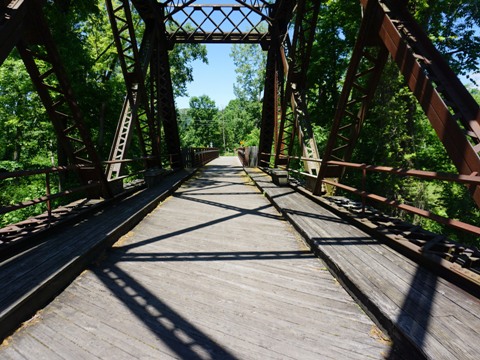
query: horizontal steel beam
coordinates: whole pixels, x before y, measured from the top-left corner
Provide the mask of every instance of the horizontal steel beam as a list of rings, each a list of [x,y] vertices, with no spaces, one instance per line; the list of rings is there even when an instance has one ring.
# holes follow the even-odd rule
[[[266,33],[256,34],[234,33],[225,34],[219,33],[183,33],[179,32],[174,34],[170,33],[167,36],[170,43],[227,43],[242,43],[265,44],[269,43],[271,39],[270,35]]]

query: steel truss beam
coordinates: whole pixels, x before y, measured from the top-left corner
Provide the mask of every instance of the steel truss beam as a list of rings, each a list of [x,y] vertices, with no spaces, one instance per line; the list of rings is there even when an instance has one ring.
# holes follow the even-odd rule
[[[319,154],[308,114],[306,102],[307,74],[320,3],[304,0],[300,0],[297,7],[294,31],[291,45],[287,44],[282,48],[288,52],[281,51],[282,64],[287,75],[285,92],[282,101],[282,113],[275,156],[275,167],[283,161],[285,155],[292,156],[296,136],[298,138],[303,157],[309,159],[319,159]],[[318,175],[318,163],[304,160],[304,167],[307,172],[313,175]]]
[[[270,5],[254,3],[249,3],[245,1],[238,1],[240,4],[224,5],[194,5],[192,1],[184,2],[180,5],[174,5],[168,2],[164,5],[165,20],[168,40],[171,47],[176,43],[260,43],[265,48],[271,38],[269,32],[266,30],[271,23],[271,18],[269,17]]]
[[[125,159],[132,138],[133,124],[136,125],[140,147],[144,157],[152,156],[154,160],[146,166],[161,166],[159,139],[159,130],[154,119],[145,83],[145,78],[153,51],[155,33],[153,25],[145,26],[145,29],[140,50],[138,48],[129,1],[125,0],[118,1],[106,0],[107,8],[123,74],[126,82],[127,94],[122,110],[110,155],[109,160],[117,163],[109,163],[107,170],[108,181],[121,176],[125,163],[120,161]]]
[[[154,59],[153,59],[155,66],[154,72],[155,78],[151,80],[155,81],[156,92],[155,96],[157,103],[156,109],[160,120],[163,125],[166,146],[172,168],[179,168],[183,166],[181,154],[180,141],[175,105],[168,53],[168,45],[165,33],[165,22],[160,18],[156,25],[157,39],[155,46]]]
[[[292,19],[295,2],[293,1],[276,2],[271,9],[270,17],[274,19],[269,27],[269,33],[271,34],[272,40],[268,49],[267,57],[263,104],[262,109],[262,117],[259,148],[259,165],[268,167],[270,163],[270,154],[272,151],[272,144],[276,150],[279,139],[279,126],[280,116],[282,112],[281,104],[282,100],[285,96],[285,68],[287,65],[282,62],[283,43],[287,37],[288,25]]]
[[[480,173],[480,111],[479,106],[436,49],[426,34],[416,22],[408,11],[405,5],[406,1],[401,4],[390,2],[381,2],[377,0],[362,0],[365,9],[365,15],[371,17],[377,29],[378,36],[398,66],[404,76],[409,87],[420,103],[447,152],[460,174],[470,175]],[[472,198],[480,207],[480,187],[471,187]],[[315,190],[319,193],[323,177],[319,175]],[[324,164],[332,158],[329,156],[323,156]],[[330,138],[338,135],[332,132]],[[392,7],[387,6],[392,3]]]
[[[28,1],[22,0],[9,0],[2,7],[2,13],[0,19],[0,64],[3,63],[22,36],[24,25],[24,19],[28,10]]]
[[[29,10],[24,23],[25,31],[22,38],[17,44],[17,48],[24,62],[26,68],[52,122],[59,142],[72,164],[82,165],[79,169],[80,180],[85,184],[91,181],[97,181],[102,185],[102,196],[109,196],[108,185],[102,169],[100,160],[83,119],[81,112],[61,62],[59,55],[42,10],[42,1],[30,1]]]
[[[369,106],[372,100],[388,56],[388,52],[378,36],[379,25],[375,14],[371,9],[372,5],[365,10],[360,29],[347,72],[328,141],[323,159],[330,159],[340,161],[349,161],[363,125]],[[318,178],[323,179],[327,177],[340,177],[344,169],[334,166],[328,166],[325,160],[321,165]],[[314,190],[317,194],[321,192],[321,182],[317,182]]]
[[[278,143],[278,121],[280,112],[279,109],[279,101],[283,87],[279,85],[284,83],[283,74],[283,67],[279,67],[279,48],[272,46],[269,50],[267,56],[265,81],[262,113],[262,117],[259,147],[259,165],[268,167],[270,162],[270,154],[272,151],[272,145]]]

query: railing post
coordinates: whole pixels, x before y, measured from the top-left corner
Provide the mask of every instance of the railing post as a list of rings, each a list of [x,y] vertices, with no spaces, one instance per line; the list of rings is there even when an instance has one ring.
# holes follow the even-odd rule
[[[366,164],[362,164],[361,169],[362,167],[362,216],[366,215],[365,214],[366,198],[366,179],[367,173]]]
[[[50,197],[51,193],[50,182],[50,175],[47,171],[46,176],[46,191],[47,201],[46,201],[48,217],[48,224],[50,227],[52,213],[52,209]]]

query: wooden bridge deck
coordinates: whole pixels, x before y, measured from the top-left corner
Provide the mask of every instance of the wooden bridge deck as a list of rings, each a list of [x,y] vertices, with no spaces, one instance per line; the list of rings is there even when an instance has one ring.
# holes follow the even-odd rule
[[[407,359],[414,357],[433,359],[478,359],[480,352],[480,300],[425,267],[420,265],[367,234],[327,209],[326,201],[320,198],[312,199],[290,187],[278,187],[271,182],[270,176],[257,169],[246,169],[250,176],[261,190],[302,235],[311,247],[326,263],[342,284],[357,298],[364,309],[373,316],[392,337],[393,344],[408,353]]]
[[[322,262],[312,255],[297,234],[249,180],[235,158],[220,158],[210,164],[192,180],[186,183],[136,227],[122,238],[106,256],[84,272],[53,301],[5,342],[0,349],[1,359],[70,359],[109,358],[121,359],[140,358],[164,359],[171,358],[194,359],[364,359],[393,358],[388,340],[331,275]]]

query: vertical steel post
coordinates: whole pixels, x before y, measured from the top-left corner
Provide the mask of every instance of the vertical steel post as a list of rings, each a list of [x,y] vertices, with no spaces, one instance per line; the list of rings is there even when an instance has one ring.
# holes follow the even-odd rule
[[[177,117],[175,106],[172,81],[170,71],[170,67],[168,54],[169,46],[166,35],[167,35],[164,19],[164,10],[161,6],[156,23],[157,39],[155,46],[155,52],[158,66],[157,77],[157,89],[159,109],[161,110],[159,115],[163,124],[166,148],[169,154],[174,155],[174,159],[172,164],[172,168],[179,168],[183,167],[180,145],[180,141],[178,128]]]

